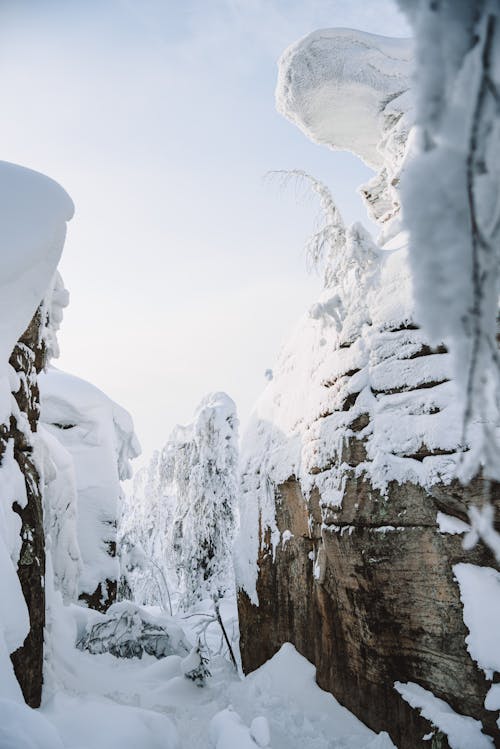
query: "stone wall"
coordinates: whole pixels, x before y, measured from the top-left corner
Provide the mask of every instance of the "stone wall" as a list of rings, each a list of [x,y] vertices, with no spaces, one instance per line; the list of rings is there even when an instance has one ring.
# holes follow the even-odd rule
[[[257,589],[260,605],[254,607],[246,593],[240,590],[239,601],[242,662],[246,674],[271,658],[284,642],[292,642],[302,654],[317,666],[317,682],[375,731],[387,730],[399,749],[413,749],[430,745],[421,738],[433,728],[402,700],[393,687],[395,681],[414,681],[446,701],[459,713],[479,718],[500,747],[500,734],[495,723],[495,713],[484,710],[484,699],[490,684],[469,655],[464,642],[468,632],[464,624],[458,585],[453,579],[452,565],[460,561],[496,567],[492,554],[482,545],[464,553],[461,535],[441,534],[436,525],[436,510],[458,508],[459,514],[471,504],[480,504],[484,487],[479,479],[465,490],[459,486],[438,488],[437,499],[416,485],[392,485],[386,498],[380,495],[364,478],[348,478],[342,508],[333,515],[320,510],[320,496],[316,490],[306,502],[298,481],[293,477],[278,487],[276,495],[276,518],[279,532],[289,531],[294,535],[276,548],[274,560],[269,535],[260,550]],[[355,439],[349,440],[352,454],[360,451]],[[494,500],[498,508],[500,501],[498,487],[494,487]]]

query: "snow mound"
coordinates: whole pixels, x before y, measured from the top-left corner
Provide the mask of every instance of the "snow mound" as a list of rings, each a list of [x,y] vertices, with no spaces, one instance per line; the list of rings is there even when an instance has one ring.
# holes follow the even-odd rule
[[[266,737],[261,725],[257,728],[257,739],[253,734],[251,728],[249,729],[243,722],[240,716],[232,708],[228,708],[215,715],[210,724],[209,731],[210,748],[215,749],[234,749],[235,746],[239,749],[255,749],[256,746],[270,748],[268,732]],[[267,738],[267,743],[259,743],[258,738]]]
[[[0,698],[0,748],[5,749],[63,749],[63,744],[55,727],[39,712],[30,708],[26,705]]]
[[[53,724],[61,737],[64,749],[86,749],[92,748],[121,749],[179,749],[178,736],[175,727],[170,718],[156,711],[148,710],[129,705],[125,706],[103,697],[97,698],[82,695],[75,697],[60,693],[53,698],[44,709],[44,714]],[[53,749],[59,749],[56,743]]]

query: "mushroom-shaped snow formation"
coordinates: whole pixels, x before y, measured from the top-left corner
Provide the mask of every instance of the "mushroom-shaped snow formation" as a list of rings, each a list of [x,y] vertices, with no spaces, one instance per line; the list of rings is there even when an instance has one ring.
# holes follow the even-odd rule
[[[388,103],[397,98],[409,88],[412,55],[411,40],[385,37],[349,29],[327,29],[314,32],[288,47],[279,61],[279,72],[276,93],[277,110],[295,124],[312,140],[335,149],[352,151],[376,171],[383,165],[383,159],[377,147],[383,136],[386,125],[384,111]]]

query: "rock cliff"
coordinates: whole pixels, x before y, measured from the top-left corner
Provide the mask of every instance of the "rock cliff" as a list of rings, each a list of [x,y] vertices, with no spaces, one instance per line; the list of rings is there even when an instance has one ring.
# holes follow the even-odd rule
[[[329,30],[311,35],[289,49],[282,57],[277,95],[279,109],[316,141],[353,150],[379,171],[362,191],[372,216],[380,223],[381,237],[376,245],[359,225],[347,229],[336,219],[336,233],[342,240],[325,260],[325,290],[281,352],[273,379],[259,401],[243,445],[241,527],[236,556],[243,669],[248,672],[261,665],[289,640],[317,667],[317,681],[376,731],[386,730],[400,749],[429,746],[423,737],[436,729],[402,698],[394,682],[414,682],[446,702],[457,714],[481,720],[485,731],[500,745],[496,713],[483,707],[491,683],[469,650],[460,589],[453,570],[459,562],[496,569],[494,556],[481,544],[465,552],[462,543],[470,506],[480,505],[487,499],[500,506],[499,490],[476,475],[463,487],[454,479],[464,452],[474,448],[474,430],[467,446],[462,444],[462,408],[452,378],[451,360],[444,345],[432,346],[415,323],[405,235],[401,231],[397,190],[399,170],[409,156],[407,142],[411,121],[411,99],[408,90],[409,45],[403,40],[388,40],[346,30]],[[356,140],[358,121],[363,131]]]

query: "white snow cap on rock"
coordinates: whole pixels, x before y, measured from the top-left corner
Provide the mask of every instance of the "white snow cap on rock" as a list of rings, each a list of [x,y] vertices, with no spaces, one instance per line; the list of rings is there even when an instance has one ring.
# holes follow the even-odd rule
[[[412,51],[411,40],[385,37],[350,29],[337,28],[315,31],[287,48],[280,58],[276,98],[277,110],[295,124],[314,142],[327,145],[333,149],[353,151],[375,170],[384,163],[378,147],[385,127],[383,110],[387,104],[408,89]]]
[[[46,358],[49,363],[52,358],[58,358],[60,354],[58,338],[58,333],[63,317],[63,310],[69,305],[69,292],[65,286],[61,274],[57,270],[44,300],[44,310],[45,316],[43,332],[46,348]]]
[[[72,201],[62,187],[46,176],[17,165],[0,161],[0,423],[5,424],[16,405],[11,392],[18,387],[18,379],[9,364],[9,358],[16,343],[27,327],[49,286],[61,254],[66,234],[66,223],[73,215]],[[8,443],[0,467],[0,596],[2,603],[0,610],[0,697],[22,702],[22,696],[8,655],[22,644],[29,630],[29,618],[16,570],[20,546],[20,518],[11,510],[14,500],[24,507],[26,501],[24,478],[13,456],[13,444]]]
[[[92,593],[100,582],[119,579],[118,560],[106,551],[106,545],[116,541],[116,528],[122,491],[120,481],[130,478],[132,472],[130,460],[140,454],[140,447],[134,432],[132,420],[128,413],[95,386],[81,379],[50,366],[39,378],[41,405],[41,420],[46,430],[62,444],[73,458],[78,498],[78,540],[83,562],[83,569],[79,587],[80,592]]]

